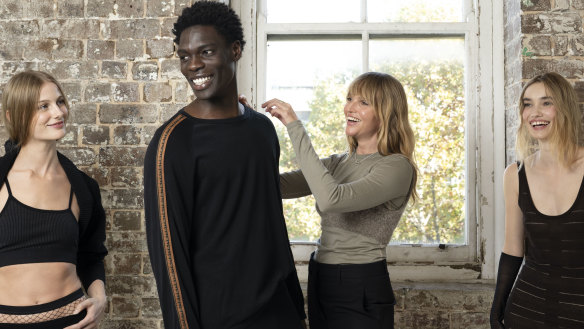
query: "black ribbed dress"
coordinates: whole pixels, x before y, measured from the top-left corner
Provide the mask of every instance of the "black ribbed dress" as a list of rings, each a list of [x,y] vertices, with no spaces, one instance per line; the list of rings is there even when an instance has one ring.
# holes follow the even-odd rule
[[[531,197],[524,166],[519,171],[519,205],[524,215],[525,243],[525,260],[509,298],[504,318],[506,329],[529,328],[584,328],[584,188],[582,182],[575,202],[566,213],[556,216],[550,216],[540,213],[536,208]]]

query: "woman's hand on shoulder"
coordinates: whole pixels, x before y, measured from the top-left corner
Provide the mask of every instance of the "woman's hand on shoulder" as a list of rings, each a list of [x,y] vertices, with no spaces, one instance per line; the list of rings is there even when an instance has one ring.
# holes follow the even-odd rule
[[[242,94],[241,93],[238,97],[238,101],[243,105],[249,108],[253,108],[252,107],[249,103],[246,96]]]
[[[91,297],[77,305],[74,314],[78,314],[80,312],[85,309],[87,312],[87,314],[83,320],[76,324],[65,328],[66,329],[97,329],[99,325],[105,314],[105,310],[107,302],[107,299],[104,297],[97,298]]]
[[[294,110],[291,106],[292,105],[275,98],[265,102],[260,106],[263,108],[274,117],[278,118],[285,126],[291,122],[298,120],[298,118]]]

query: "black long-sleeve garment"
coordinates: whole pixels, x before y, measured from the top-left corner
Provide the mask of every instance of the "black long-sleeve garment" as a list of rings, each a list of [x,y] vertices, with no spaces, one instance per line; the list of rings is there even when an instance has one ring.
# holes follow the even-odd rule
[[[215,329],[256,328],[253,324],[283,291],[291,307],[280,312],[289,313],[298,326],[304,317],[303,298],[293,261],[283,215],[278,170],[279,146],[274,127],[268,118],[246,107],[244,114],[235,118],[214,120],[205,120],[192,117],[182,110],[157,130],[147,150],[144,169],[146,226],[149,252],[166,328],[190,328]]]

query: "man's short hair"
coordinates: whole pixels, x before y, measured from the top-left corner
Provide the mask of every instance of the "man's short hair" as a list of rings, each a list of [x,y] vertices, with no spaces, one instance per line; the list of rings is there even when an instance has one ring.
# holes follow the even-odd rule
[[[239,40],[242,52],[246,41],[243,38],[243,29],[240,19],[234,11],[226,5],[220,2],[210,1],[205,0],[195,2],[192,6],[183,9],[182,13],[177,20],[172,31],[175,36],[174,43],[179,44],[181,33],[186,29],[192,26],[198,25],[213,26],[219,34],[223,36],[228,45]]]

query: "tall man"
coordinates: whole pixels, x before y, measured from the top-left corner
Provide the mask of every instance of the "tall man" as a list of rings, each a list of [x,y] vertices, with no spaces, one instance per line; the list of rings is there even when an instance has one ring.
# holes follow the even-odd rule
[[[148,147],[144,164],[146,228],[150,258],[158,290],[165,328],[218,329],[300,329],[305,317],[303,299],[293,261],[283,215],[279,182],[279,146],[274,127],[267,117],[239,104],[235,69],[245,44],[241,23],[236,13],[220,2],[199,1],[183,11],[173,28],[181,70],[194,92],[196,99],[176,114],[158,129]]]

